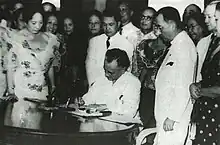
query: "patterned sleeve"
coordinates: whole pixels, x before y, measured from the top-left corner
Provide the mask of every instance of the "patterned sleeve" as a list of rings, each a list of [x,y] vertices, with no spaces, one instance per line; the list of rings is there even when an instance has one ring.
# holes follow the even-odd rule
[[[8,53],[6,57],[7,58],[6,61],[7,59],[7,64],[6,66],[7,70],[8,86],[8,92],[10,93],[14,93],[14,80],[13,78],[15,77],[13,77],[18,65],[17,56],[14,50],[15,49],[11,49]]]
[[[59,42],[57,37],[53,40],[52,45],[52,47],[54,55],[54,59],[52,63],[52,65],[55,69],[56,72],[59,72],[60,71],[61,63],[61,55],[59,51],[60,42]]]
[[[1,70],[5,71],[7,68],[8,63],[8,59],[7,57],[8,53],[11,49],[13,47],[12,42],[12,38],[11,36],[13,32],[10,30],[2,28],[0,28],[0,52],[1,50],[0,54],[1,52],[0,56],[0,60]]]
[[[13,50],[15,49],[11,49],[8,53],[5,60],[7,61],[7,63],[5,67],[8,69],[12,69],[13,71],[14,73],[16,69],[18,64],[17,61],[17,55],[15,51]]]

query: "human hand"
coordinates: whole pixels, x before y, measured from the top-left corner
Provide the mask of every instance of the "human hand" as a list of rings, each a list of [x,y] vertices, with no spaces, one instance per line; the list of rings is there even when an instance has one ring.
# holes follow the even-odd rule
[[[78,108],[78,106],[74,103],[72,103],[67,106],[70,108]],[[66,107],[66,104],[62,105],[65,107]]]
[[[77,97],[74,102],[76,102],[74,103],[79,105],[77,106],[82,106],[86,103],[85,102],[82,98],[83,97]]]
[[[18,101],[19,100],[17,96],[14,94],[10,94],[6,97],[5,101],[8,101],[13,103]]]
[[[201,97],[200,93],[200,89],[199,86],[194,83],[190,85],[189,89],[192,101],[194,104],[194,101],[200,97]]]
[[[163,127],[164,131],[172,131],[173,129],[173,128],[175,121],[172,120],[168,118],[166,118],[166,120],[164,122]]]

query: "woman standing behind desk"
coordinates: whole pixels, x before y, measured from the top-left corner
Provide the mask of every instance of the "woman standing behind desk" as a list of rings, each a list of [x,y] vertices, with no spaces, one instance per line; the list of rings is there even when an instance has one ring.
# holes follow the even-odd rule
[[[42,114],[37,111],[36,104],[30,102],[24,101],[24,97],[27,97],[36,99],[47,100],[46,96],[48,95],[48,79],[51,86],[50,90],[53,91],[55,90],[54,83],[53,69],[52,64],[58,49],[59,44],[56,36],[51,34],[42,32],[40,31],[43,25],[43,12],[41,7],[36,6],[32,7],[28,6],[25,10],[23,14],[24,21],[27,23],[27,27],[18,32],[14,32],[6,29],[6,34],[4,39],[9,42],[12,46],[8,56],[7,72],[8,84],[8,100],[18,100],[13,105],[9,105],[6,112],[5,125],[26,128],[39,129]]]

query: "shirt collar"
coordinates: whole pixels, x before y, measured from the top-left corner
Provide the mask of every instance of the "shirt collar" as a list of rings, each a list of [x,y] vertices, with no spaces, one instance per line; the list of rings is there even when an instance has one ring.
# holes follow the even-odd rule
[[[172,45],[179,42],[180,39],[181,41],[184,36],[185,38],[186,32],[185,31],[181,31],[180,33],[176,35],[172,41],[170,42],[171,44]]]
[[[119,83],[122,82],[124,83],[127,79],[127,77],[125,76],[127,76],[129,72],[126,71],[126,72],[119,77],[113,85],[121,84]]]
[[[156,39],[157,38],[153,31],[150,32],[146,34],[144,34],[141,32],[143,35],[143,39]]]
[[[130,30],[133,26],[132,22],[129,22],[129,23],[123,26],[122,29],[124,30],[125,29],[129,29]]]
[[[114,40],[115,40],[119,39],[117,38],[121,36],[118,31],[116,34],[111,37],[110,38],[109,40],[110,42]],[[107,41],[108,37],[106,34],[106,39]]]

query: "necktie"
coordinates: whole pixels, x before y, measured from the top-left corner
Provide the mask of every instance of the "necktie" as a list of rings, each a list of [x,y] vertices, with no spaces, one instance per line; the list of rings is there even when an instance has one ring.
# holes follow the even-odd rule
[[[196,56],[197,54],[196,60],[195,69],[194,69],[193,82],[196,83],[197,79],[198,70],[199,60],[199,56],[197,51]]]
[[[109,39],[110,41],[110,37],[108,37],[106,41],[106,45],[107,49],[109,48],[110,44]]]
[[[206,55],[205,60],[203,64],[203,67],[201,68],[206,68],[206,65],[208,65],[210,60],[211,60],[211,56],[213,52],[219,45],[219,43],[220,39],[217,37],[213,35],[212,35],[210,44]]]
[[[123,28],[121,27],[120,26],[119,34],[122,35]]]

